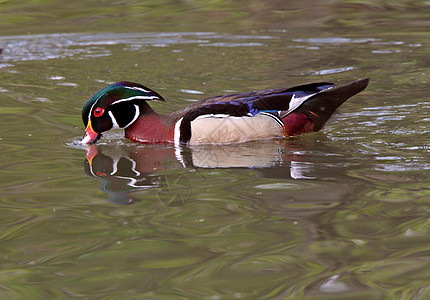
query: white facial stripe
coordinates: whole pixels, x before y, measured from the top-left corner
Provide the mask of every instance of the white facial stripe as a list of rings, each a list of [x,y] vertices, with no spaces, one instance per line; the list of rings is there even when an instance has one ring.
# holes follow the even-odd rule
[[[141,91],[143,92],[150,93],[151,91],[143,89],[144,88],[136,87],[125,87],[125,88],[133,90]]]
[[[116,119],[111,111],[108,111],[108,113],[110,117],[113,124],[112,129],[120,129],[120,128],[116,120]]]
[[[97,102],[96,100],[92,106],[91,106],[88,117],[88,122],[90,120],[91,114],[96,103],[97,103],[98,99],[97,98]]]
[[[182,122],[183,118],[182,118],[178,120],[175,125],[174,134],[174,144],[177,148],[179,146],[180,138],[180,126]]]
[[[89,120],[90,120],[91,114],[93,110],[93,109],[96,104],[100,99],[103,95],[103,94],[99,96],[95,101],[91,107],[89,112],[88,119]]]
[[[148,100],[159,99],[159,97],[155,96],[135,96],[127,98],[117,100],[112,103],[111,105],[113,105],[122,102],[134,100]]]
[[[121,99],[114,102],[111,105],[121,102],[126,101],[138,99],[143,100],[148,100],[159,99],[159,97],[155,96],[133,96],[135,97],[130,97],[125,99]],[[125,88],[142,92],[147,93],[151,93],[152,91],[144,89],[145,88],[135,87],[123,87]],[[104,96],[104,94],[102,94],[96,99],[89,112],[88,119],[89,120],[91,116],[91,114],[95,105],[100,99],[100,98]]]
[[[140,110],[138,105],[134,104],[135,110],[135,114],[132,120],[125,126],[123,127],[126,128],[132,124],[139,116],[140,114]]]

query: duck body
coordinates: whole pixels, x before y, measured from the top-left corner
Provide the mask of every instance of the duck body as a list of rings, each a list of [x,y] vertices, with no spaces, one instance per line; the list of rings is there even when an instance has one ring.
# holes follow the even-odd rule
[[[89,145],[98,141],[102,132],[115,128],[123,128],[125,132],[125,137],[133,141],[144,143],[168,143],[180,145],[238,143],[280,137],[291,136],[319,131],[339,106],[349,98],[365,89],[370,79],[364,79],[338,88],[334,84],[325,82],[313,83],[285,89],[274,89],[226,95],[212,97],[195,102],[179,111],[168,114],[158,114],[148,105],[147,101],[164,101],[162,96],[146,87],[136,83],[121,81],[106,87],[94,95],[84,106],[82,113],[83,122],[86,127],[86,134],[80,143]]]

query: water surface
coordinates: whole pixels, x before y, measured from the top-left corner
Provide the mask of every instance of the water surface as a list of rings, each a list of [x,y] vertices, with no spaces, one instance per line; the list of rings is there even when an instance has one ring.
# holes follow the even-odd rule
[[[291,298],[354,299],[425,299],[429,297],[429,255],[430,169],[429,64],[428,2],[422,1],[380,1],[373,3],[358,1],[256,1],[164,2],[138,1],[90,4],[85,1],[5,1],[0,4],[0,102],[0,205],[2,212],[0,227],[1,298],[66,298],[191,299],[278,299]],[[224,146],[209,146],[178,149],[164,145],[138,145],[125,140],[121,132],[108,133],[93,147],[77,147],[72,145],[83,133],[81,107],[91,95],[109,83],[126,80],[142,83],[163,95],[167,102],[152,105],[157,112],[168,113],[202,98],[220,94],[297,85],[317,81],[331,81],[340,85],[371,76],[372,82],[365,91],[349,100],[322,132],[294,138]]]

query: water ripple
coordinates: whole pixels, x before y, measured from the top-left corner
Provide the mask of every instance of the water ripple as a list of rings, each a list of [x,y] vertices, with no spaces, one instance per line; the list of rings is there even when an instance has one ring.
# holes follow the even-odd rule
[[[271,36],[257,36],[218,34],[210,32],[189,32],[185,33],[177,32],[169,33],[126,33],[116,34],[112,33],[100,34],[86,34],[76,33],[27,35],[9,36],[0,37],[0,46],[4,49],[0,61],[5,62],[28,61],[46,60],[70,57],[81,58],[85,59],[111,55],[111,51],[105,47],[116,45],[125,45],[130,51],[141,51],[145,47],[163,47],[180,44],[196,44],[200,46],[225,47],[238,47],[261,46],[265,45],[260,40],[267,40],[275,38]],[[3,62],[0,67],[6,67],[11,65]]]

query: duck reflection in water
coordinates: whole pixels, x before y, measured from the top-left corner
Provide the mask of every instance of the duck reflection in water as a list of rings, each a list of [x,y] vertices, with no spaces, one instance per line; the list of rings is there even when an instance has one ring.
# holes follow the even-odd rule
[[[143,191],[156,188],[158,200],[169,206],[179,206],[190,198],[192,191],[192,185],[206,186],[210,187],[210,180],[206,179],[208,172],[200,172],[204,169],[239,168],[252,169],[260,173],[266,178],[299,179],[312,179],[317,178],[313,174],[313,163],[306,160],[302,152],[312,150],[317,140],[309,139],[304,143],[297,139],[281,140],[262,141],[242,144],[218,145],[203,145],[196,147],[178,147],[158,145],[89,145],[86,151],[85,170],[86,174],[101,180],[100,190],[109,195],[109,201],[118,204],[131,204],[138,200],[132,196],[132,192]]]

